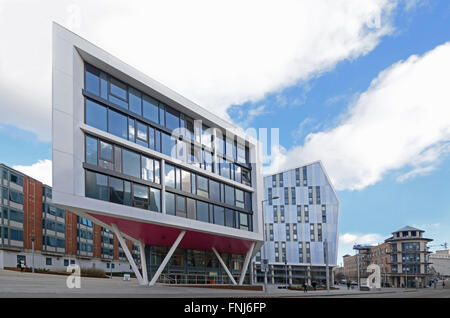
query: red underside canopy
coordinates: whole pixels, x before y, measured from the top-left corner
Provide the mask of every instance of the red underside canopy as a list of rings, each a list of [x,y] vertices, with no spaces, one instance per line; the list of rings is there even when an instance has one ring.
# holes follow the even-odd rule
[[[109,225],[116,224],[120,231],[138,240],[143,240],[145,244],[160,246],[171,246],[174,242],[179,234],[183,230],[176,228],[128,220],[120,218],[105,216],[92,213],[87,214]],[[213,247],[219,252],[225,253],[246,254],[250,247],[252,241],[227,237],[188,230],[186,230],[186,234],[180,243],[178,247],[187,249],[204,250],[211,251]]]

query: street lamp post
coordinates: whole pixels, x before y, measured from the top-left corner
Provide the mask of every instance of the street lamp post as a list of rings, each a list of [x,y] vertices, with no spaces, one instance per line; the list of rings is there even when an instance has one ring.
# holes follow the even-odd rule
[[[288,278],[287,263],[287,259],[285,259],[285,275],[286,289],[288,286]]]
[[[264,264],[264,290],[266,294],[268,292],[267,287],[267,276],[268,264],[266,248],[266,226],[265,222],[264,203],[270,200],[266,199],[261,201],[262,210],[263,226],[263,231],[264,249],[263,247],[264,254],[263,264],[262,264],[261,265],[261,269],[263,269],[263,265]],[[271,198],[271,200],[274,200],[280,198],[277,196]]]
[[[35,270],[34,269],[35,265],[34,267],[35,264],[34,263],[34,245],[35,237],[33,236],[31,236],[32,250],[32,272],[33,274]]]
[[[326,280],[327,290],[329,293],[330,289],[329,272],[328,252],[328,243],[326,238],[323,243],[325,252],[324,255],[325,255],[326,269]]]

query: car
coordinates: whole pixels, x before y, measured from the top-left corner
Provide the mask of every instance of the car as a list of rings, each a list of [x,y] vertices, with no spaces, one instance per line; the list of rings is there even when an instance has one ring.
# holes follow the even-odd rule
[[[343,285],[347,284],[347,282],[344,278],[343,280],[341,280],[340,279],[339,284],[345,284]]]
[[[359,284],[355,281],[351,281],[351,283],[349,284],[353,285],[357,285]]]

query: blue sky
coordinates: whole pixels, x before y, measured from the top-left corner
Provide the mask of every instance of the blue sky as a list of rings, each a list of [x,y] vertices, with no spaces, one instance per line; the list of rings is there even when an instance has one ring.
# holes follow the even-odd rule
[[[447,92],[441,86],[450,72],[447,44],[450,40],[450,3],[445,0],[377,0],[375,8],[350,0],[341,4],[337,1],[326,4],[330,12],[315,4],[301,4],[292,11],[287,6],[276,15],[278,9],[256,1],[241,9],[243,15],[235,17],[236,31],[223,16],[233,7],[220,7],[222,13],[207,20],[212,31],[207,30],[193,18],[153,36],[157,47],[169,47],[156,52],[155,45],[140,44],[140,34],[130,37],[128,28],[111,31],[118,19],[136,30],[136,9],[147,9],[132,1],[124,11],[120,5],[101,15],[102,0],[89,8],[77,2],[48,3],[49,7],[42,17],[29,16],[30,25],[36,25],[36,32],[42,32],[44,40],[37,47],[35,66],[26,69],[18,62],[13,65],[26,75],[43,80],[32,84],[40,89],[19,94],[8,84],[18,79],[0,76],[0,134],[1,162],[43,178],[51,166],[51,153],[49,104],[50,98],[50,74],[43,68],[48,66],[50,22],[54,20],[71,28],[139,69],[200,104],[246,128],[280,128],[281,153],[267,164],[266,171],[273,171],[289,161],[302,164],[319,159],[323,161],[338,190],[341,206],[339,264],[344,253],[351,253],[351,243],[380,243],[393,231],[405,225],[422,227],[437,245],[450,240],[450,158],[450,122],[445,120],[450,105]],[[367,22],[357,14],[381,16],[380,26],[367,30]],[[192,49],[181,52],[165,39],[177,38],[192,45]],[[24,3],[11,2],[0,9],[0,16],[5,12],[19,13]],[[7,67],[5,59],[22,50],[19,43],[0,57],[0,70]],[[289,16],[288,11],[306,12],[303,21],[311,26],[308,34],[300,32],[302,16]],[[356,14],[340,20],[331,14],[345,5],[345,14]],[[153,4],[152,10],[164,14],[168,9],[162,4]],[[254,11],[254,5],[260,6],[260,18],[244,14]],[[266,17],[272,14],[275,20],[272,27]],[[323,19],[323,23],[315,24],[315,14]],[[391,116],[398,127],[383,119]],[[249,25],[258,25],[262,30],[247,29]],[[31,117],[23,122],[19,119],[21,115]],[[67,12],[75,12],[75,18],[67,16]],[[363,25],[353,32],[353,25]],[[180,30],[180,25],[186,26],[186,31]],[[108,29],[115,36],[107,36]],[[123,41],[118,46],[117,36]],[[23,31],[16,29],[18,37]]]

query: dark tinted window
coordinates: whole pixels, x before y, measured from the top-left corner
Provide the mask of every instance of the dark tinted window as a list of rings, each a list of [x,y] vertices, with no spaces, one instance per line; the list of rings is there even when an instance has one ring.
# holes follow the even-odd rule
[[[111,110],[108,110],[109,123],[108,127],[109,127],[108,131],[112,134],[122,138],[127,139],[128,134],[127,127],[127,117],[116,112]]]
[[[144,94],[143,99],[143,116],[148,119],[156,123],[159,123],[159,119],[158,112],[159,114],[158,102],[154,99]]]
[[[107,131],[107,116],[106,112],[107,112],[106,108],[90,100],[86,100],[86,124],[104,131]]]

